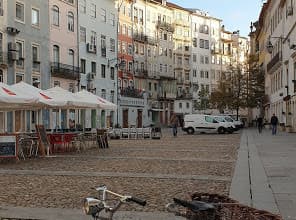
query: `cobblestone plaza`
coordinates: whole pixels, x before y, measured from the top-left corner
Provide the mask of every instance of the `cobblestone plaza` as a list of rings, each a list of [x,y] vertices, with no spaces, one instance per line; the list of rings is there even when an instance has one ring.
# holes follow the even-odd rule
[[[80,208],[84,197],[89,196],[94,196],[96,192],[91,188],[105,183],[110,190],[123,194],[130,194],[147,200],[147,205],[143,208],[136,205],[123,206],[120,210],[155,211],[164,211],[165,204],[172,201],[172,197],[187,198],[194,191],[217,193],[228,195],[237,155],[237,150],[239,146],[240,134],[224,135],[180,135],[176,138],[171,137],[167,132],[161,140],[111,140],[109,149],[101,149],[93,148],[80,153],[59,154],[52,157],[22,160],[16,163],[0,163],[0,170],[1,175],[0,184],[0,206],[40,207],[47,208]]]

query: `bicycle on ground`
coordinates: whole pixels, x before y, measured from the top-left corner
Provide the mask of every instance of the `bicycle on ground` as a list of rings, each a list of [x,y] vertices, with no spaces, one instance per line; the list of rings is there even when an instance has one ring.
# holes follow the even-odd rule
[[[88,197],[84,199],[83,206],[84,213],[87,215],[91,215],[92,216],[94,220],[112,220],[115,212],[119,209],[122,204],[132,202],[136,203],[140,205],[145,206],[146,205],[146,201],[132,196],[126,195],[121,195],[117,193],[111,191],[107,189],[107,186],[103,185],[96,188],[94,189],[99,192],[99,197]],[[118,198],[118,199],[114,205],[111,205],[107,204],[107,194],[110,194]]]

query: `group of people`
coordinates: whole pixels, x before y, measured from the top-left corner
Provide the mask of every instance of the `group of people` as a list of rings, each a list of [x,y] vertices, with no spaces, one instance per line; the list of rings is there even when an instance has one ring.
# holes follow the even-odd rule
[[[272,135],[276,135],[277,131],[277,126],[279,121],[278,120],[277,115],[276,117],[274,113],[270,120],[271,127],[272,131]],[[256,121],[259,133],[263,132],[262,131],[263,125],[263,117],[261,116],[259,116]]]

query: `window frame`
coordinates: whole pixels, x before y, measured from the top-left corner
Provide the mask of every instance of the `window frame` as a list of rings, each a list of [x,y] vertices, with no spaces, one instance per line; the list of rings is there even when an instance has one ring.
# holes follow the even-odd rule
[[[40,27],[40,9],[33,7],[31,9],[31,25],[34,27]],[[33,11],[36,11],[38,16],[38,23],[37,24],[33,24]]]
[[[15,4],[15,19],[16,21],[21,23],[25,23],[25,3],[20,1],[16,1]],[[17,5],[22,5],[23,7],[23,20],[19,19],[17,16]]]

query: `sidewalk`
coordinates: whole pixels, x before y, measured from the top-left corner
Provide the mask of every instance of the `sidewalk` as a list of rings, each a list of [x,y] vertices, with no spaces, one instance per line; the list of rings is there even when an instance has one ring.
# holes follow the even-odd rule
[[[244,204],[269,211],[273,213],[280,213],[285,220],[296,220],[296,156],[296,134],[280,132],[275,136],[271,136],[271,131],[268,129],[263,130],[262,134],[258,134],[257,129],[245,129],[242,135],[240,148],[238,152],[238,159],[230,191],[230,196]]]

